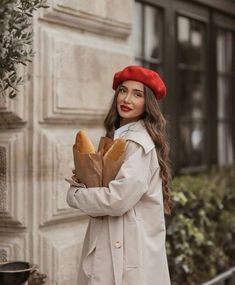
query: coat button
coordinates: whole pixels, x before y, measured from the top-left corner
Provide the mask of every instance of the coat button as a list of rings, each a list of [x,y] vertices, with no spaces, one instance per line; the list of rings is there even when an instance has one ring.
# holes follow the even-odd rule
[[[116,241],[115,244],[115,248],[121,248],[122,246],[122,245],[121,241]]]

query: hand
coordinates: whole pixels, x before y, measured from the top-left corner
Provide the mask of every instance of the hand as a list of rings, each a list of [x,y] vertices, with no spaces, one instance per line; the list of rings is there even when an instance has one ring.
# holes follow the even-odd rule
[[[72,179],[73,180],[78,183],[79,183],[79,181],[76,177],[75,175],[76,173],[75,169],[72,169],[72,173],[75,174],[71,177]]]
[[[45,284],[46,280],[45,280],[47,277],[47,275],[39,272],[37,268],[36,270],[32,271],[30,274],[28,281],[28,285],[40,285]]]

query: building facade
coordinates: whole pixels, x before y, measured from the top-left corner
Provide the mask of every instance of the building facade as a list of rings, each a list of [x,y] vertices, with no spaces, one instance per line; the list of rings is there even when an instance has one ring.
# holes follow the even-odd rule
[[[235,2],[230,0],[199,0],[195,1],[163,0],[140,1],[126,0],[101,0],[97,1],[81,0],[49,0],[49,8],[38,11],[33,20],[35,56],[32,63],[23,70],[25,82],[16,98],[11,100],[2,97],[0,103],[0,260],[27,260],[39,265],[41,271],[48,275],[47,285],[77,285],[77,269],[88,218],[78,211],[70,209],[66,203],[67,182],[63,178],[70,177],[73,166],[72,148],[76,132],[85,128],[96,146],[100,136],[104,134],[102,122],[112,99],[112,77],[114,72],[129,64],[137,63],[157,70],[166,82],[168,94],[161,107],[168,121],[173,165],[176,173],[202,171],[214,165],[228,166],[234,164],[235,156],[235,100],[234,96],[235,68]]]

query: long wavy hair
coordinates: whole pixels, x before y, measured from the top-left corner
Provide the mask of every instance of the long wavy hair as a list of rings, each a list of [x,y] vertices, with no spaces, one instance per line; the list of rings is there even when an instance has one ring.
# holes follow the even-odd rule
[[[159,162],[160,170],[160,176],[162,180],[163,195],[164,209],[165,214],[171,214],[170,197],[170,191],[168,183],[170,177],[170,173],[168,165],[168,161],[169,147],[168,141],[166,133],[166,121],[161,112],[154,94],[152,90],[148,87],[144,85],[145,101],[145,110],[139,119],[142,119],[149,134],[154,142]],[[120,85],[116,91],[110,108],[108,113],[104,121],[104,126],[106,130],[106,136],[112,138],[113,138],[115,130],[120,127],[120,117],[117,110],[117,97],[119,93]]]

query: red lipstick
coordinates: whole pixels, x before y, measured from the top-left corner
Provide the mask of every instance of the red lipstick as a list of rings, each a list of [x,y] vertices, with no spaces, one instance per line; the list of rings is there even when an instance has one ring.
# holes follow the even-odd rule
[[[128,112],[132,110],[132,109],[125,105],[120,105],[121,110],[125,112]]]

